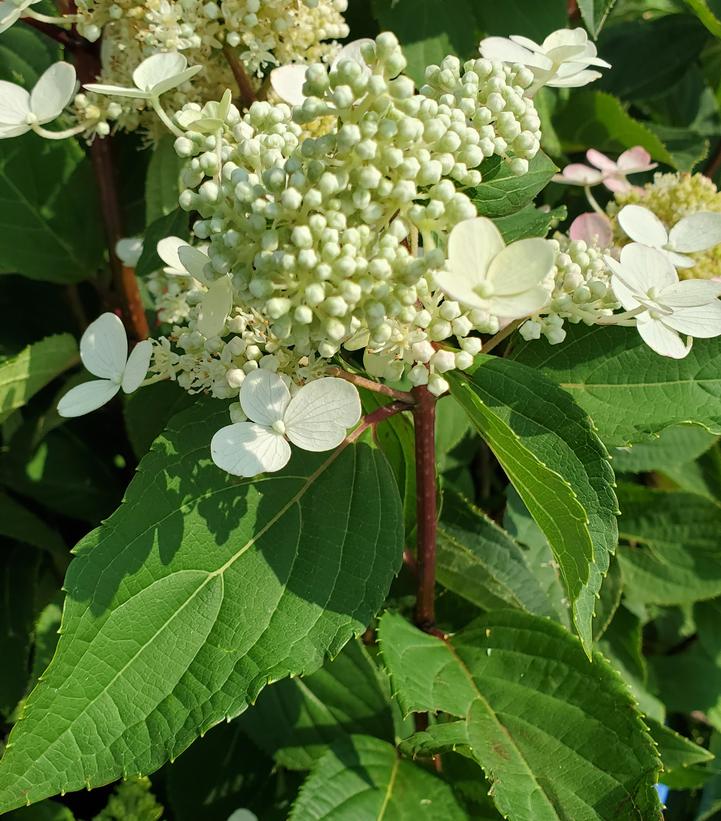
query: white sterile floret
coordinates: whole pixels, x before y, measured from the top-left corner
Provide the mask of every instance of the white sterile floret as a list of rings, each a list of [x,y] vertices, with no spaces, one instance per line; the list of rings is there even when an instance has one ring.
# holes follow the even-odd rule
[[[683,268],[695,266],[695,260],[686,254],[690,253],[701,252],[721,243],[721,213],[701,211],[684,217],[669,231],[655,214],[647,208],[637,205],[627,205],[619,211],[617,219],[622,229],[633,241],[658,250],[665,254],[674,266]]]
[[[356,425],[361,417],[361,405],[357,389],[350,383],[339,378],[327,377],[307,383],[292,396],[286,383],[281,376],[259,368],[247,375],[240,388],[240,403],[243,411],[250,421],[237,423],[224,427],[214,435],[211,444],[212,459],[218,467],[234,475],[251,477],[261,473],[278,471],[286,465],[292,455],[289,442],[302,449],[315,452],[331,450],[339,446],[346,437],[348,429]]]
[[[135,268],[142,254],[143,248],[143,241],[142,237],[129,237],[118,240],[115,248],[115,252],[117,256],[125,266]]]
[[[535,78],[532,92],[545,85],[555,87],[578,87],[586,85],[602,76],[600,72],[588,69],[589,66],[608,68],[612,67],[609,63],[597,57],[596,47],[588,38],[587,32],[582,28],[556,30],[548,35],[541,45],[526,37],[513,35],[509,38],[497,37],[488,37],[480,42],[480,52],[486,58],[526,66],[532,70]]]
[[[3,0],[0,3],[0,33],[4,32],[8,29],[24,15],[23,13],[31,6],[37,4],[41,0]]]
[[[709,280],[690,280],[680,281],[677,272],[667,255],[656,249],[632,242],[621,250],[620,262],[607,255],[606,261],[612,272],[612,288],[624,308],[636,317],[637,329],[647,345],[661,355],[677,359],[684,358],[690,351],[694,337],[707,338],[721,335],[721,283]],[[689,335],[685,343],[678,334]]]
[[[132,88],[102,84],[86,84],[84,88],[92,92],[117,96],[151,100],[156,99],[166,92],[181,85],[190,79],[203,68],[199,65],[188,67],[187,60],[184,55],[176,52],[154,54],[140,63],[131,76],[136,87]]]
[[[60,399],[57,409],[61,417],[77,417],[93,411],[110,401],[122,388],[125,393],[132,393],[140,387],[148,370],[152,351],[152,344],[148,339],[138,343],[129,356],[126,332],[121,321],[115,314],[107,312],[90,324],[82,336],[80,343],[80,357],[87,370],[99,379],[83,383],[71,389]]]
[[[452,230],[449,240],[447,269],[434,274],[438,285],[447,296],[465,305],[508,319],[517,319],[533,313],[544,307],[550,298],[551,288],[549,277],[553,270],[555,258],[553,245],[549,241],[538,238],[524,239],[506,246],[500,233],[491,220],[482,217],[462,222]]]
[[[48,68],[41,76],[30,93],[19,85],[5,81],[0,81],[0,138],[19,136],[57,118],[70,101],[76,89],[76,74],[73,66],[65,62],[57,62]]]
[[[207,253],[176,236],[169,236],[157,242],[157,254],[165,264],[164,273],[173,276],[191,276],[203,284],[205,280],[204,267],[210,262]]]

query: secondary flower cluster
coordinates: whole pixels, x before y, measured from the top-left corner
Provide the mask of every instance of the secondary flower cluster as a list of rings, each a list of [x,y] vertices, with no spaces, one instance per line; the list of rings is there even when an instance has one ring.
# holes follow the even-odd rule
[[[173,111],[190,101],[201,102],[219,97],[227,87],[238,91],[231,62],[237,62],[256,89],[261,83],[252,79],[273,66],[296,61],[306,63],[329,59],[338,48],[333,41],[347,37],[349,31],[343,17],[348,0],[207,0],[149,0],[139,3],[134,0],[79,0],[78,5],[78,31],[89,40],[97,40],[102,33],[102,73],[96,80],[103,85],[127,86],[133,72],[142,60],[154,54],[180,52],[191,65],[203,66],[202,74],[191,84],[187,83],[168,93],[167,105]],[[75,103],[80,117],[106,127],[111,120],[126,131],[142,126],[158,134],[157,120],[148,112],[148,106],[141,100],[109,101],[92,93],[79,95]]]

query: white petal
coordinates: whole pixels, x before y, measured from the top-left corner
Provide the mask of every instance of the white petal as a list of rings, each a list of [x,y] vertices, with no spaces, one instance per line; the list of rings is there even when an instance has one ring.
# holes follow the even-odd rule
[[[625,310],[629,311],[637,309],[642,304],[637,298],[636,291],[629,287],[624,280],[624,271],[619,262],[606,255],[605,260],[607,265],[612,272],[610,284],[613,292],[615,296]]]
[[[59,416],[68,418],[81,416],[93,411],[110,401],[119,392],[120,384],[108,380],[102,379],[88,381],[73,388],[64,395],[58,403],[57,409]]]
[[[565,28],[554,31],[545,38],[542,45],[544,51],[563,46],[586,46],[589,44],[588,37],[586,30],[581,27],[572,28],[574,29]]]
[[[493,284],[493,295],[503,296],[516,295],[540,285],[553,269],[555,264],[555,254],[553,246],[549,241],[539,238],[530,238],[514,242],[497,254],[490,264],[487,274],[487,280]]]
[[[632,240],[651,247],[662,248],[668,241],[668,235],[665,227],[658,217],[651,211],[644,207],[636,205],[627,205],[618,212],[618,221],[624,231]]]
[[[96,376],[117,381],[119,386],[127,359],[127,336],[122,322],[114,313],[106,312],[88,326],[80,341],[80,354],[82,362],[88,371]]]
[[[86,90],[96,93],[107,95],[126,97],[141,99],[148,99],[150,96],[149,92],[141,91],[140,89],[101,84],[88,83],[83,86]]]
[[[186,241],[176,236],[169,236],[159,241],[156,246],[157,254],[166,265],[165,273],[180,275],[188,274],[179,258],[179,248],[189,245]]]
[[[347,430],[358,423],[361,415],[361,406],[359,394],[355,386],[343,379],[332,377],[326,377],[308,383],[292,398],[284,416],[286,434],[291,442],[302,449],[315,452],[330,450],[340,445],[347,435]]]
[[[152,92],[153,96],[159,96],[171,89],[181,85],[189,80],[202,70],[203,65],[194,65],[177,74],[158,83],[153,87]]]
[[[26,133],[31,130],[29,125],[24,124],[12,125],[8,125],[0,124],[0,139],[15,137]]]
[[[699,212],[685,217],[678,222],[671,230],[669,236],[669,247],[682,253],[703,251],[721,243],[721,213],[705,212]]]
[[[54,120],[70,102],[76,90],[76,75],[75,68],[67,62],[57,62],[49,67],[41,76],[32,91],[30,97],[30,108],[41,124]]]
[[[696,264],[693,258],[664,248],[664,253],[676,268],[691,268]]]
[[[134,348],[128,358],[123,375],[122,382],[122,388],[125,393],[131,393],[138,389],[145,378],[147,372],[149,367],[152,354],[152,344],[149,340],[145,340],[138,343]]]
[[[140,237],[129,237],[118,240],[115,247],[115,252],[117,256],[123,263],[126,267],[135,267],[139,261],[143,248],[143,239]]]
[[[342,61],[353,60],[365,68],[365,73],[370,74],[370,70],[366,63],[362,53],[363,47],[367,45],[374,45],[374,40],[367,38],[363,38],[353,41],[345,45],[339,52],[331,64],[331,71]]]
[[[222,334],[229,313],[232,307],[233,292],[231,279],[226,275],[212,283],[201,301],[197,323],[197,330],[207,338],[218,336]]]
[[[708,304],[721,296],[721,283],[713,280],[686,280],[665,289],[659,294],[659,302],[670,307],[695,307]]]
[[[653,288],[659,290],[678,283],[678,275],[667,255],[658,249],[636,243],[632,243],[623,247],[620,256],[621,271],[616,271],[618,275],[633,292],[645,295]]]
[[[564,168],[561,175],[556,175],[553,180],[559,182],[565,182],[580,185],[596,185],[603,181],[604,177],[603,173],[599,170],[590,167],[580,163],[573,163]]]
[[[717,299],[704,305],[693,307],[684,307],[676,309],[671,316],[665,316],[662,321],[667,326],[684,334],[700,338],[709,338],[721,335],[721,302]]]
[[[187,59],[183,54],[176,52],[156,53],[142,61],[133,72],[132,79],[138,89],[146,91],[154,91],[159,84],[166,82],[185,70],[187,66]]]
[[[30,113],[30,96],[26,90],[17,84],[0,80],[0,124],[4,126],[18,126],[26,124],[27,115]]]
[[[552,65],[552,61],[543,55],[535,53],[506,38],[493,36],[483,39],[480,43],[479,49],[482,56],[487,59],[513,63],[519,63],[530,67],[548,70]]]
[[[597,168],[607,172],[616,172],[619,166],[603,153],[595,149],[589,149],[586,153],[586,157],[591,164]]]
[[[211,455],[214,463],[221,469],[233,475],[244,477],[252,477],[265,472],[274,472],[283,468],[290,459],[291,449],[284,437],[260,425],[248,422],[242,422],[223,427],[211,439]]]
[[[601,73],[589,70],[584,70],[571,73],[567,76],[559,72],[553,78],[546,81],[547,86],[559,88],[572,88],[584,86],[602,77]]]
[[[551,296],[551,289],[542,286],[538,286],[520,293],[506,296],[491,296],[489,311],[496,316],[509,320],[521,318],[538,312],[548,304]]]
[[[20,19],[23,6],[19,6],[12,0],[4,0],[4,2],[0,2],[0,34],[7,30],[16,22]]]
[[[520,35],[510,35],[509,38],[512,42],[516,43],[528,49],[533,52],[543,52],[543,47],[530,38]]]
[[[209,261],[208,255],[199,249],[186,243],[178,248],[177,253],[180,262],[183,268],[192,276],[202,282],[206,279],[204,272],[205,268]]]
[[[270,82],[273,89],[280,99],[290,105],[295,106],[301,105],[306,98],[303,92],[303,88],[308,65],[293,64],[276,68],[271,71],[270,78]]]
[[[262,369],[256,369],[248,374],[241,385],[239,397],[242,409],[248,418],[270,429],[275,422],[281,421],[291,400],[290,392],[286,384],[278,374]]]
[[[667,327],[660,321],[651,319],[648,314],[642,314],[637,319],[637,328],[641,336],[648,346],[661,355],[676,359],[681,359],[686,357],[690,351],[692,345],[684,343],[676,332]]]

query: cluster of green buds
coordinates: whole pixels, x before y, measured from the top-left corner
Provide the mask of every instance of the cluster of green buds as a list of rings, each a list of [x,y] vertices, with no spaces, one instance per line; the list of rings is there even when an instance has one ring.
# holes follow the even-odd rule
[[[481,162],[495,154],[509,163],[513,172],[522,174],[539,148],[538,115],[524,92],[533,79],[527,69],[479,59],[462,65],[453,57],[427,71],[427,83],[418,94],[411,79],[403,74],[406,62],[395,36],[387,32],[362,46],[362,60],[347,59],[330,68],[318,63],[307,68],[302,106],[255,102],[244,117],[230,104],[186,105],[175,119],[186,134],[175,141],[176,152],[186,160],[180,206],[201,216],[192,227],[196,240],[207,246],[206,284],[228,279],[233,286],[225,334],[237,312],[251,312],[263,326],[273,356],[279,348],[291,350],[296,368],[333,357],[341,351],[363,349],[385,367],[384,377],[409,373],[439,394],[448,387],[440,374],[452,368],[469,366],[481,343],[472,333],[498,330],[499,318],[477,308],[471,310],[445,298],[435,286],[434,273],[445,268],[447,236],[456,225],[477,215],[465,188],[481,182]],[[198,312],[191,309],[187,326],[193,331]],[[447,350],[451,338],[459,342],[461,350]]]

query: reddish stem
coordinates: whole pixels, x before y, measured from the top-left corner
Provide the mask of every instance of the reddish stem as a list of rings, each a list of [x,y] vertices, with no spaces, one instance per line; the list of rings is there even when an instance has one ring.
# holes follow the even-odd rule
[[[414,408],[417,503],[417,585],[415,615],[415,624],[421,629],[427,632],[433,632],[435,621],[435,584],[437,517],[436,463],[435,448],[435,411],[437,399],[423,386],[412,390],[417,402]]]
[[[109,137],[94,139],[90,147],[90,155],[97,183],[100,202],[100,208],[107,238],[110,264],[114,284],[122,306],[123,317],[129,336],[136,341],[149,337],[149,328],[133,268],[125,267],[117,255],[115,249],[117,242],[124,236],[112,154],[112,143]],[[94,81],[100,73],[101,67],[97,48],[84,47],[74,49],[74,53],[78,77],[82,84]]]
[[[229,65],[238,86],[242,103],[247,108],[258,99],[256,92],[241,62],[232,48],[227,45],[223,47],[223,52]]]
[[[567,6],[569,21],[572,23],[581,23],[581,15],[577,0],[568,0]]]

